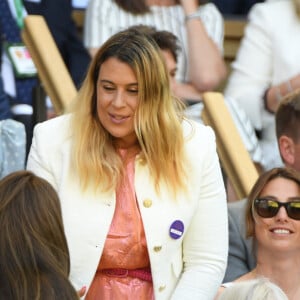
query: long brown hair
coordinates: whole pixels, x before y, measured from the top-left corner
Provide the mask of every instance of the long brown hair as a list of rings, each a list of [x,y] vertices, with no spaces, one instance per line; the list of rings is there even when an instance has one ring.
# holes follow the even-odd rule
[[[0,277],[0,299],[45,300],[65,299],[70,300],[78,299],[77,294],[68,279],[70,268],[69,252],[63,226],[60,203],[56,192],[48,182],[28,171],[18,171],[4,177],[0,182]]]

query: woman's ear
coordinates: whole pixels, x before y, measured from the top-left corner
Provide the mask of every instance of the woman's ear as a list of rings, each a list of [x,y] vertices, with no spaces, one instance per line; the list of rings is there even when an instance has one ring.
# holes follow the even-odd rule
[[[278,139],[278,143],[280,154],[285,165],[289,167],[291,167],[294,165],[295,159],[295,145],[293,139],[285,135],[283,135]]]

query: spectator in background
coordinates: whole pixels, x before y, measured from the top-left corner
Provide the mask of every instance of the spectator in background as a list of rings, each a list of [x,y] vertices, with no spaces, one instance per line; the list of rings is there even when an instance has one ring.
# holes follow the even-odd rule
[[[3,44],[4,38],[2,30],[1,23],[0,24],[0,121],[5,119],[12,118],[12,114],[10,104],[8,95],[5,93],[3,84],[2,71],[2,58]]]
[[[229,251],[228,262],[224,282],[229,282],[250,271],[255,267],[256,261],[254,253],[252,238],[246,238],[245,211],[247,199],[228,204],[229,232]],[[278,145],[280,150],[280,154],[286,167],[292,168],[299,172],[300,172],[300,91],[296,91],[283,99],[275,115],[276,125],[276,132]]]
[[[158,30],[166,30],[173,33],[178,37],[182,50],[178,57],[178,71],[176,75],[177,80],[182,84],[180,88],[177,92],[177,96],[189,100],[190,95],[189,90],[191,84],[198,92],[194,100],[201,101],[200,94],[205,91],[215,89],[226,75],[226,68],[222,57],[223,43],[223,20],[221,15],[213,3],[199,5],[198,0],[192,0],[188,1],[180,0],[131,0],[127,1],[117,0],[90,0],[87,8],[85,17],[84,38],[85,45],[93,56],[100,46],[113,34],[134,25],[144,25],[153,26]]]
[[[181,50],[179,45],[178,38],[170,32],[163,30],[159,31],[152,27],[144,25],[138,25],[130,27],[150,36],[157,43],[162,52],[169,75],[172,91],[176,96],[176,91],[180,88],[181,84],[176,79],[177,65],[178,55]],[[235,101],[231,101],[231,99],[225,99],[229,110],[240,133],[243,141],[252,159],[256,165],[262,167],[264,163],[259,145],[254,131],[244,111],[240,109]],[[202,123],[201,114],[203,107],[203,103],[198,103],[187,107],[184,114],[189,118],[193,119],[198,122]],[[190,96],[197,95],[198,91],[191,85],[189,91]]]
[[[10,103],[8,95],[4,91],[2,74],[1,70],[2,64],[3,36],[2,32],[1,23],[0,24],[0,178],[14,171],[25,169],[26,137],[25,128],[23,124],[12,119],[12,115]]]
[[[280,287],[288,297],[289,300],[296,300],[300,299],[300,226],[300,173],[294,169],[290,168],[274,168],[260,175],[253,187],[248,197],[245,216],[246,220],[246,236],[252,238],[256,246],[255,252],[256,260],[255,268],[249,272],[235,280],[233,283],[255,279],[261,277],[265,277]],[[226,289],[226,284],[219,291]]]
[[[11,118],[12,116],[10,104],[9,99],[7,95],[4,91],[2,76],[1,69],[0,70],[0,121],[6,119]]]
[[[224,92],[225,96],[235,99],[246,112],[258,134],[259,140],[266,164],[267,169],[277,166],[281,166],[282,162],[277,144],[275,130],[275,120],[274,115],[283,96],[300,87],[300,62],[299,58],[300,44],[300,1],[296,0],[270,0],[263,3],[254,4],[249,14],[249,21],[236,58],[232,65],[233,69]]]
[[[189,105],[195,103],[192,99],[200,99],[201,96],[199,92],[193,85],[185,83],[185,98],[180,97],[180,92],[182,89],[182,84],[176,78],[178,70],[178,56],[182,50],[178,38],[174,34],[168,31],[164,30],[158,30],[154,27],[145,25],[136,25],[129,28],[137,30],[151,37],[157,44],[160,48],[164,58],[169,75],[171,89],[174,95],[185,101],[185,99],[190,99]],[[200,119],[200,112],[197,118]]]
[[[6,119],[4,120],[0,120],[0,179],[10,173],[14,171],[22,170],[25,168],[26,152],[26,135],[24,125],[20,122],[10,119]]]
[[[52,300],[56,299],[73,300],[80,299],[68,279],[70,267],[69,251],[64,231],[60,203],[57,194],[51,185],[45,180],[28,171],[18,171],[4,177],[0,182],[0,226],[1,230],[0,239],[0,299],[21,299],[25,300],[40,299],[47,299]]]
[[[1,69],[0,70],[0,121],[3,120],[12,118],[12,115],[10,106],[9,99],[3,88],[3,83]]]
[[[2,76],[5,93],[9,96],[12,114],[12,118],[23,123],[26,129],[26,145],[28,151],[31,143],[33,126],[33,94],[34,88],[38,86],[37,74],[18,74],[13,66],[12,60],[6,51],[3,51],[2,60]],[[23,19],[27,14],[22,2],[23,1],[5,0],[0,0],[0,21],[3,39],[3,43],[5,43],[3,50],[8,48],[5,46],[14,46],[14,44],[21,44],[22,42],[20,33],[23,26]]]
[[[82,41],[78,34],[76,26],[72,18],[72,7],[71,0],[45,0],[35,1],[25,0],[24,3],[28,14],[41,15],[45,18],[47,24],[65,63],[77,88],[79,88],[85,75],[88,66],[90,62],[90,55],[83,45]]]

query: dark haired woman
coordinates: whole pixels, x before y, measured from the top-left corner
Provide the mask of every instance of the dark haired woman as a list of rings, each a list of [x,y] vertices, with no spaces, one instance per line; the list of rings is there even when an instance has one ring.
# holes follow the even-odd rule
[[[79,299],[75,290],[68,279],[70,268],[69,252],[64,231],[60,203],[57,193],[47,181],[28,171],[18,171],[4,177],[0,182],[0,226],[1,230],[0,239],[0,299],[29,300],[37,299],[48,300],[55,300],[59,299],[70,300]]]

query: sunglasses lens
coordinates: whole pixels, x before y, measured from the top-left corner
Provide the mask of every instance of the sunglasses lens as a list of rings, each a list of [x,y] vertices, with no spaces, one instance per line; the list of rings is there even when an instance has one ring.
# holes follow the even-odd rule
[[[255,202],[255,208],[258,215],[264,218],[270,218],[274,217],[277,213],[279,209],[279,206],[277,202],[272,200],[264,199],[257,199]]]
[[[287,209],[288,209],[288,213],[289,217],[294,218],[292,219],[300,220],[300,201],[292,201],[294,202],[290,202]]]

